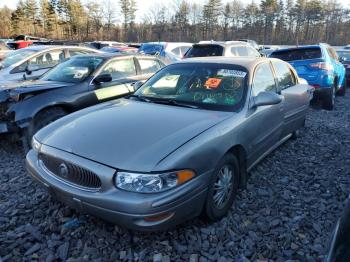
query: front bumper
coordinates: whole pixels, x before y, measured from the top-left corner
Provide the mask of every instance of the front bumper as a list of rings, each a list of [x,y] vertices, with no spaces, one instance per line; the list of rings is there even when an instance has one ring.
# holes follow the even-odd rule
[[[200,175],[180,187],[165,192],[154,194],[145,194],[129,192],[118,189],[113,185],[114,169],[102,165],[56,149],[44,145],[41,150],[52,155],[58,156],[63,159],[92,170],[99,170],[96,173],[100,178],[102,182],[102,188],[95,192],[90,192],[69,184],[46,171],[39,162],[37,152],[32,150],[27,154],[26,161],[27,170],[29,174],[43,185],[52,194],[57,198],[71,207],[85,213],[88,213],[101,218],[110,222],[133,230],[146,231],[152,231],[165,230],[185,221],[195,217],[201,213],[207,194],[209,179],[211,172]],[[149,218],[153,218],[151,222]]]

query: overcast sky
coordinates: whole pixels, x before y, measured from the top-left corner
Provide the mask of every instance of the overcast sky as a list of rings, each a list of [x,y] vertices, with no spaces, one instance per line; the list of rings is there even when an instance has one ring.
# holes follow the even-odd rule
[[[173,5],[175,1],[179,1],[180,3],[180,0],[136,0],[138,6],[137,19],[138,20],[142,17],[143,17],[145,13],[147,13],[150,8],[158,5],[159,7],[159,2],[166,6],[170,4]],[[0,0],[0,7],[7,6],[10,8],[14,9],[15,8],[18,1],[19,0]],[[347,6],[350,7],[350,0],[338,0],[338,2],[342,3]],[[189,2],[205,3],[209,0],[189,0]],[[242,0],[243,3],[247,3],[247,4],[252,2],[252,0]],[[258,3],[261,1],[259,0],[253,0],[254,2]],[[221,2],[226,3],[224,2],[228,2],[231,0],[224,0]],[[100,0],[96,0],[96,2],[103,2]],[[83,2],[89,1],[87,0],[83,0]],[[118,2],[118,0],[113,1]]]

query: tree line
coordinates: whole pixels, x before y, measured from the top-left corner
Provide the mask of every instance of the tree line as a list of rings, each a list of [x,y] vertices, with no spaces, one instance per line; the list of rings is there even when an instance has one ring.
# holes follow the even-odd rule
[[[148,10],[142,10],[142,17],[136,17],[138,9],[143,8],[137,5],[136,0],[106,0],[98,1],[66,0],[19,0],[15,11],[6,7],[0,8],[0,38],[6,38],[21,34],[33,35],[53,39],[88,41],[95,40],[109,40],[129,42],[164,41],[181,41],[196,42],[202,40],[232,40],[244,38],[253,39],[262,44],[304,44],[320,42],[326,42],[333,45],[342,45],[347,44],[350,38],[350,10],[339,2],[335,0],[263,0],[258,4],[253,1],[248,4],[244,1],[238,0],[227,1],[217,0],[208,0],[203,4],[187,0],[174,0],[165,4],[159,3]]]

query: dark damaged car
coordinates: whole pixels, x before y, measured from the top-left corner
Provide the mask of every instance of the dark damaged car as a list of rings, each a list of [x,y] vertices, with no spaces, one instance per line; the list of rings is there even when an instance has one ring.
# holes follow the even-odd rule
[[[45,74],[37,80],[33,81],[26,81],[21,83],[15,82],[0,86],[0,134],[9,133],[19,135],[27,145],[35,132],[50,123],[70,113],[89,106],[112,99],[118,98],[134,92],[134,83],[146,80],[157,71],[164,66],[163,62],[153,57],[107,54],[105,54],[98,54],[77,56],[59,65]]]

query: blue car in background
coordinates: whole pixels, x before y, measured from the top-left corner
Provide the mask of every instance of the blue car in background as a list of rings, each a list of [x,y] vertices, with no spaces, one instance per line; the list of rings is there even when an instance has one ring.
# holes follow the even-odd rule
[[[192,43],[162,42],[147,42],[149,43],[144,43],[140,46],[139,51],[139,53],[149,55],[157,55],[166,59],[170,62],[174,62],[180,60],[185,54],[192,46]]]
[[[316,45],[311,45],[277,50],[272,53],[270,57],[278,58],[288,62],[294,67],[300,77],[308,81],[315,89],[314,97],[321,99],[324,109],[331,110],[333,109],[335,101],[335,95],[345,95],[346,88],[345,73],[345,69],[343,65],[339,60],[339,58],[335,50],[327,44],[318,44]]]

